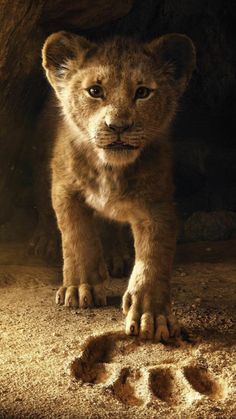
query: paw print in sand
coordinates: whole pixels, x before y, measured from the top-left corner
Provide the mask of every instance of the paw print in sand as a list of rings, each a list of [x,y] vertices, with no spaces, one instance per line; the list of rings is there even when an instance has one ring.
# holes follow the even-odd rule
[[[188,366],[184,360],[183,347],[175,348],[165,347],[161,344],[145,343],[138,341],[134,338],[128,337],[122,333],[108,333],[103,335],[92,337],[87,341],[80,357],[73,359],[69,366],[69,371],[72,377],[84,383],[100,386],[103,390],[114,397],[122,403],[129,406],[152,405],[158,403],[166,403],[170,405],[176,405],[180,403],[190,404],[194,401],[204,396],[214,399],[224,399],[224,388],[223,383],[214,379],[206,367],[192,363]]]

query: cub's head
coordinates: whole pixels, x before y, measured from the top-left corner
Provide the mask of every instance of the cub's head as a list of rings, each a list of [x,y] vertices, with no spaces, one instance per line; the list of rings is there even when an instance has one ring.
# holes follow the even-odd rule
[[[59,32],[49,36],[44,45],[42,53],[43,57],[43,65],[48,79],[58,98],[67,121],[78,134],[78,143],[84,141],[97,152],[98,156],[104,163],[112,165],[126,165],[134,162],[144,148],[152,143],[157,142],[167,130],[175,113],[178,99],[184,91],[191,76],[195,63],[195,52],[194,47],[190,39],[184,35],[176,34],[165,35],[146,44],[138,43],[131,39],[117,38],[103,43],[95,44],[79,36],[64,32]]]

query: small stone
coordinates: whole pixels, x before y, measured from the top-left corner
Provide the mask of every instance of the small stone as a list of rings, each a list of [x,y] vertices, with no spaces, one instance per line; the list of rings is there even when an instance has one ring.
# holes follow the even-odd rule
[[[76,390],[74,389],[76,388],[72,385],[70,383],[67,387],[67,390],[72,391]]]
[[[212,248],[208,247],[204,250],[206,250],[208,252],[212,251]]]
[[[93,312],[90,312],[90,314],[89,312],[87,316],[90,317],[94,317],[97,315]]]
[[[148,401],[145,405],[146,408],[150,408],[154,407],[154,405],[153,401]]]
[[[111,317],[112,322],[113,321],[117,321],[117,318],[115,317]]]
[[[188,274],[187,273],[183,271],[183,272],[180,273],[181,278],[182,277],[184,277]]]
[[[60,337],[61,336],[60,333],[56,332],[53,332],[52,335],[54,337]]]

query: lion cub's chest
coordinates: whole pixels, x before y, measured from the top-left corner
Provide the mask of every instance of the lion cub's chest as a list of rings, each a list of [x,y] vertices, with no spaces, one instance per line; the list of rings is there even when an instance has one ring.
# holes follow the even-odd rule
[[[111,172],[99,174],[95,177],[89,179],[86,186],[84,190],[85,199],[88,205],[104,215],[104,216],[122,221],[126,221],[127,215],[127,193],[125,192],[126,186],[124,180],[120,178],[118,174]]]

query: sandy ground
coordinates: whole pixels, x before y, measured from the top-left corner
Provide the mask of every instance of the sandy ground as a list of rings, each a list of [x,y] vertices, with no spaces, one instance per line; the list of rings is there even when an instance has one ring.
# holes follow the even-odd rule
[[[143,343],[133,338],[126,338],[123,334],[124,319],[120,309],[120,297],[125,288],[125,280],[112,280],[109,289],[109,305],[103,309],[81,310],[72,310],[54,305],[55,293],[61,278],[60,268],[45,265],[43,261],[25,255],[25,245],[0,245],[0,414],[0,418],[140,418],[187,418],[236,418],[236,397],[235,393],[236,373],[235,341],[236,241],[188,244],[179,245],[173,276],[173,306],[185,330],[184,339],[166,344]]]

